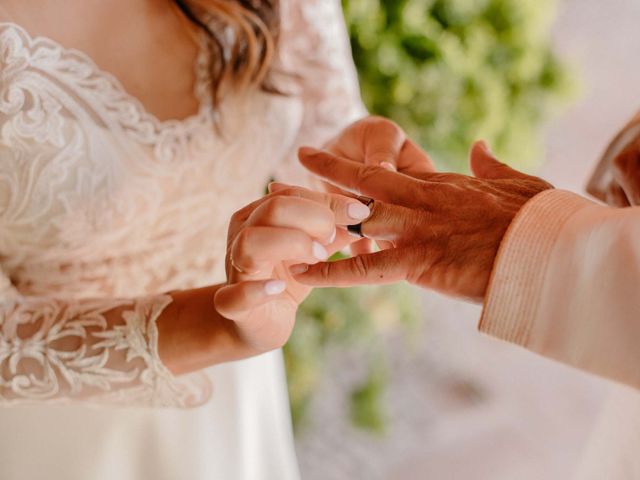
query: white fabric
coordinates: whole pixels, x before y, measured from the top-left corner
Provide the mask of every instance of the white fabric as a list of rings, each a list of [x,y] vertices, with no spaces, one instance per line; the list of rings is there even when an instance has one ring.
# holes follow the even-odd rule
[[[282,2],[283,23],[277,64],[302,79],[299,92],[286,96],[253,91],[242,100],[229,99],[215,113],[210,104],[203,55],[197,65],[200,112],[184,120],[160,122],[127,94],[117,80],[100,69],[83,53],[65,48],[51,40],[31,35],[15,23],[0,23],[0,268],[0,421],[4,433],[0,438],[0,479],[165,479],[284,480],[298,478],[293,449],[282,359],[279,351],[174,379],[158,359],[155,319],[172,299],[162,293],[222,282],[227,220],[233,212],[261,195],[271,175],[287,180],[301,177],[292,154],[300,143],[321,144],[363,113],[338,1]],[[130,405],[168,405],[193,408],[134,408]],[[108,319],[105,312],[119,307],[117,320]],[[216,115],[222,130],[213,128]]]

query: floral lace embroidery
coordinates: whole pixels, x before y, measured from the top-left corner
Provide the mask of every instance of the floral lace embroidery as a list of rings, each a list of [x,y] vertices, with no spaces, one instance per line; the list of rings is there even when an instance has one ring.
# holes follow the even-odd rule
[[[54,399],[61,401],[78,398],[90,401],[116,403],[119,396],[127,406],[136,405],[185,406],[202,401],[203,395],[185,389],[161,363],[157,350],[157,317],[171,301],[171,297],[164,295],[133,301],[82,301],[67,303],[44,299],[5,299],[0,310],[0,323],[2,327],[0,339],[0,405],[27,399],[33,401]],[[109,325],[105,314],[112,309],[121,309],[122,324]],[[25,327],[28,331],[35,327],[38,332],[26,336],[20,333]],[[118,389],[133,386],[124,396]]]
[[[61,83],[76,94],[97,115],[107,128],[125,131],[134,141],[153,146],[156,158],[167,162],[185,154],[191,139],[204,130],[210,132],[214,114],[211,101],[207,54],[203,39],[195,67],[196,77],[195,93],[200,105],[198,113],[183,120],[171,120],[161,121],[145,109],[138,99],[128,94],[117,78],[98,67],[90,57],[79,50],[66,48],[46,37],[31,37],[19,24],[0,22],[0,63],[3,67],[3,78],[10,79],[13,72],[23,71],[26,66],[37,71],[42,75]],[[18,112],[24,107],[25,96],[18,90],[12,90],[10,85],[5,97],[4,110]],[[51,113],[57,113],[62,107],[54,102],[43,102],[44,118],[57,118]],[[60,123],[54,125],[50,124],[43,131],[52,136],[59,131]]]
[[[204,48],[197,63],[196,93],[201,102],[200,112],[184,120],[159,121],[123,89],[117,79],[102,71],[84,54],[41,37],[30,37],[24,29],[12,23],[0,23],[0,268],[0,405],[27,402],[80,400],[131,405],[193,406],[205,401],[212,389],[205,373],[173,378],[158,359],[156,319],[171,297],[150,294],[217,283],[223,278],[226,222],[232,213],[259,196],[270,176],[294,180],[302,177],[294,152],[301,143],[322,144],[363,112],[337,0],[286,1],[282,3],[282,35],[277,60],[285,71],[293,72],[302,79],[300,90],[288,97],[252,92],[242,108],[230,101],[221,106],[228,141],[215,134]]]

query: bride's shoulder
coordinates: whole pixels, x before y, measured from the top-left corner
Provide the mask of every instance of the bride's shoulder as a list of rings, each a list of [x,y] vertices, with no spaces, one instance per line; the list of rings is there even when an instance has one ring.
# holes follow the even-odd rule
[[[54,36],[69,29],[65,22],[58,22],[64,14],[59,8],[57,14],[53,12],[49,13],[50,2],[43,0],[4,2],[0,5],[0,26],[5,30],[12,28],[18,28],[26,32],[36,32],[40,35],[45,36]]]

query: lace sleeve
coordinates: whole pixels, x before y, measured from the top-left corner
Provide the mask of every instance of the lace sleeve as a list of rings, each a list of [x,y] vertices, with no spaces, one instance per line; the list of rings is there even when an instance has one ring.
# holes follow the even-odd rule
[[[168,295],[160,295],[131,300],[100,299],[71,301],[21,296],[9,284],[3,276],[5,291],[0,302],[0,405],[49,401],[62,402],[77,400],[94,403],[120,404],[130,406],[168,406],[187,407],[202,403],[208,395],[201,386],[175,378],[162,363],[158,354],[158,332],[156,320],[173,299]]]
[[[321,146],[333,138],[344,128],[367,113],[361,100],[356,70],[353,61],[347,32],[339,0],[287,0],[282,2],[282,31],[279,44],[278,69],[293,76],[299,81],[300,89],[298,93],[303,103],[303,115],[300,129],[292,149],[277,174],[278,180],[291,183],[308,183],[305,172],[296,160],[296,151],[301,145]]]
[[[137,194],[150,191],[149,182],[134,185],[133,174],[124,165],[125,142],[117,137],[118,125],[110,129],[98,121],[100,109],[91,110],[81,98],[93,88],[83,90],[81,81],[95,71],[72,50],[65,56],[61,48],[44,39],[30,39],[23,30],[6,23],[0,29],[0,258],[3,270],[0,274],[0,407],[18,403],[78,401],[109,404],[186,407],[202,403],[210,393],[202,374],[175,378],[159,359],[157,319],[172,301],[170,295],[157,295],[130,300],[109,298],[126,295],[126,287],[99,288],[121,280],[131,285],[141,280],[129,272],[119,275],[109,270],[108,255],[125,255],[115,247],[132,244],[146,224],[141,218],[151,202]],[[34,277],[42,281],[40,288],[34,288]],[[132,216],[142,225],[134,230]],[[28,278],[28,273],[40,269],[38,275]],[[97,85],[110,85],[98,78]],[[153,268],[151,261],[140,268]],[[126,178],[130,193],[122,185]],[[54,278],[64,270],[66,277]]]

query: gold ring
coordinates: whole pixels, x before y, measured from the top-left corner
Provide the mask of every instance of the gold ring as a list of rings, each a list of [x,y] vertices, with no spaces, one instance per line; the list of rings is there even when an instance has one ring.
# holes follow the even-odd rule
[[[230,263],[233,269],[242,274],[245,274],[246,272],[235,264],[232,253],[229,256]]]

